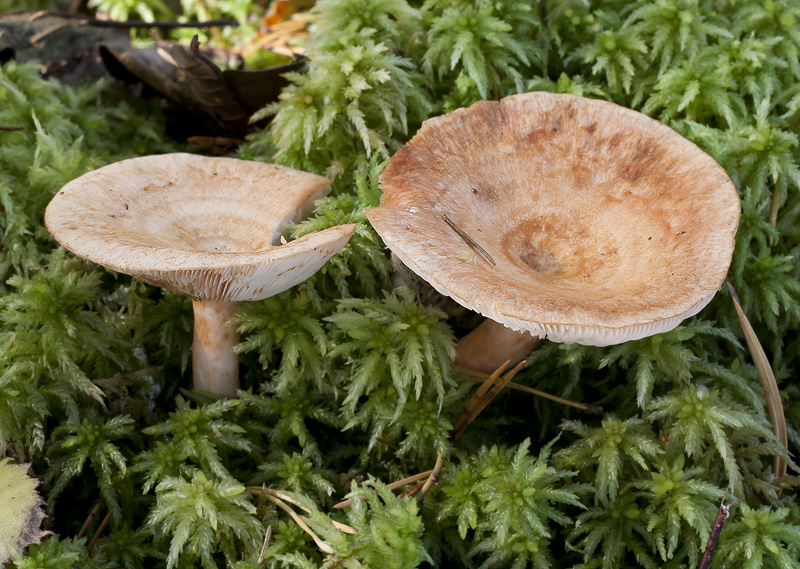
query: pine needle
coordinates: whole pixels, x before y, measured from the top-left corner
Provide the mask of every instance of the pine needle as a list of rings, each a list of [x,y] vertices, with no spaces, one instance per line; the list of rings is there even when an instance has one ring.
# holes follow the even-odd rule
[[[86,547],[87,551],[90,551],[97,540],[108,525],[113,515],[113,511],[109,511],[102,521],[89,542]]]
[[[76,536],[76,539],[79,539],[84,536],[89,526],[99,512],[101,505],[99,502],[93,508],[87,517],[83,525],[80,530]]]
[[[393,490],[419,481],[429,477],[434,471],[433,469],[413,475],[386,485],[387,489]],[[351,498],[338,503],[333,506],[334,509],[340,509],[348,507],[354,502]]]
[[[443,220],[467,242],[486,258],[491,264],[496,266],[496,262],[487,251],[459,227],[443,213],[441,216]]]
[[[285,511],[299,527],[311,537],[319,549],[325,553],[329,554],[333,554],[334,550],[326,543],[319,538],[300,516],[282,500],[274,496],[268,492],[263,492],[259,494]]]
[[[288,502],[309,514],[313,513],[298,501],[286,494],[269,488],[253,487],[249,487],[248,491],[252,494],[264,497],[271,501],[289,513],[299,526],[317,541],[313,533],[310,529],[306,529],[307,525],[302,524],[297,520],[303,520],[295,514],[291,515],[295,512],[288,507],[284,502]],[[350,526],[342,523],[331,520],[332,525],[338,530],[350,534],[356,534],[356,530]],[[326,550],[318,543],[318,547],[327,553],[333,553]],[[282,506],[278,502],[284,503]]]
[[[788,449],[788,440],[786,423],[779,388],[769,361],[757,336],[742,309],[737,295],[733,286],[729,283],[728,285],[740,323],[744,333],[747,344],[757,370],[766,398],[767,406],[774,433],[777,439],[784,447]],[[787,469],[787,464],[780,456],[774,456],[774,471],[777,477],[785,476]]]
[[[527,386],[509,380],[506,386],[507,388],[521,391],[550,400],[564,405],[573,407],[588,413],[598,415],[603,415],[604,411],[603,407],[598,405],[586,404],[570,400]],[[482,383],[487,376],[484,373],[464,368],[458,368],[459,372],[467,376],[475,383]]]
[[[458,439],[464,431],[480,413],[502,390],[510,381],[528,360],[523,360],[504,376],[500,377],[511,362],[507,361],[503,364],[484,381],[468,402],[455,424],[451,433],[450,440],[454,441]]]

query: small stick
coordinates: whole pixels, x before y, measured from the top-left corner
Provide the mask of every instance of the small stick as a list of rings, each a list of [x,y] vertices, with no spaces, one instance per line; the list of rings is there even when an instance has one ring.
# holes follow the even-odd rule
[[[93,20],[92,25],[103,27],[138,28],[151,28],[168,29],[191,28],[231,27],[239,27],[239,22],[232,19],[219,19],[215,20],[186,22],[158,22],[132,21],[122,22],[98,20]]]
[[[727,490],[724,495],[715,520],[700,564],[697,569],[708,569],[714,551],[722,530],[723,525],[729,516],[729,511],[732,504],[724,505]]]
[[[87,531],[89,526],[99,512],[101,505],[99,502],[93,508],[89,514],[80,530],[77,534],[76,539],[80,539]]]
[[[466,241],[487,259],[492,265],[496,266],[496,263],[489,253],[473,239],[455,224],[446,214],[442,214],[441,216],[444,221],[453,229]]]
[[[573,401],[511,381],[505,386],[511,389],[515,389],[548,399],[558,403],[576,408],[588,413],[598,415],[602,415],[604,411],[603,407],[598,405],[585,404]],[[471,380],[476,383],[482,383],[487,375],[475,373],[473,370],[468,370],[464,368],[458,368],[460,372],[470,377]]]
[[[425,482],[422,488],[416,498],[417,503],[421,504],[428,493],[434,484],[438,483],[439,477],[444,468],[445,458],[445,454],[439,451],[434,468],[430,475]]]
[[[92,547],[99,537],[100,535],[108,525],[113,515],[113,511],[109,511],[108,513],[102,521],[98,528],[89,542],[86,547],[87,551],[90,551]]]
[[[272,530],[272,526],[267,526],[265,537],[259,557],[257,563],[259,567],[264,561],[266,553],[271,541]]]
[[[1,126],[0,124],[0,131],[21,131],[25,130],[25,126]]]

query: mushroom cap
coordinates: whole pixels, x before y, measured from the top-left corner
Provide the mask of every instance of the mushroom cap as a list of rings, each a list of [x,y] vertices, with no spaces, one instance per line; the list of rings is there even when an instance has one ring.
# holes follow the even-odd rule
[[[127,159],[98,169],[69,182],[56,194],[46,209],[45,224],[54,237],[67,249],[81,257],[155,285],[195,299],[227,301],[258,300],[277,294],[308,278],[347,242],[356,226],[343,225],[312,233],[278,247],[281,228],[291,221],[299,221],[331,187],[328,178],[276,165],[228,158],[207,157],[179,153]]]
[[[611,103],[563,94],[532,92],[472,106],[426,121],[413,139],[393,156],[380,177],[383,193],[380,206],[365,213],[386,244],[408,266],[443,294],[503,325],[557,341],[606,346],[670,330],[687,317],[698,313],[719,289],[730,264],[740,212],[738,193],[725,172],[712,158],[670,128],[642,114]],[[497,265],[492,265],[443,220],[443,214],[486,250]]]

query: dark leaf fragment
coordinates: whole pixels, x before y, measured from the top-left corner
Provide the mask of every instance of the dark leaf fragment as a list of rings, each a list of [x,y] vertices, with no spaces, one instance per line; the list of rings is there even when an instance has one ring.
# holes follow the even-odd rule
[[[233,137],[246,133],[249,129],[248,121],[251,115],[266,104],[276,99],[286,82],[282,75],[301,66],[304,60],[299,58],[293,62],[255,71],[221,70],[200,47],[195,36],[189,48],[176,44],[163,43],[149,48],[135,48],[113,44],[103,45],[101,55],[112,74],[123,80],[130,80],[134,77],[160,93],[166,98],[196,115],[203,117],[207,126],[213,133]]]
[[[130,29],[139,27],[158,28],[234,26],[239,24],[234,20],[223,20],[181,23],[173,22],[145,22],[135,21],[121,22],[100,20],[77,14],[39,10],[24,10],[0,15],[0,65],[12,59],[22,63],[33,60],[40,61],[49,75],[67,81],[77,81],[86,75],[104,75],[106,71],[99,56],[98,49],[100,44],[130,47]]]
[[[97,47],[100,43],[130,45],[130,33],[128,29],[96,26],[92,24],[97,21],[80,15],[41,11],[20,11],[0,15],[0,64],[13,60],[22,63],[34,60],[41,62],[48,75],[67,81],[76,81],[87,75],[101,75],[106,72],[97,54]]]

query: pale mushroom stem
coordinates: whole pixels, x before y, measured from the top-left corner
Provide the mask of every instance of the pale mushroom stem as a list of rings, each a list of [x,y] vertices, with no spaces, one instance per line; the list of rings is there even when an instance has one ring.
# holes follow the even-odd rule
[[[541,339],[527,332],[518,332],[490,319],[487,319],[476,328],[457,342],[455,363],[457,366],[490,374],[496,370],[509,359],[511,367],[525,358],[535,347]]]
[[[234,346],[238,343],[239,335],[234,327],[225,323],[237,309],[238,302],[202,300],[193,300],[194,318],[194,334],[192,351],[193,383],[195,389],[207,391],[223,397],[234,398],[239,387],[238,356],[234,351]]]

